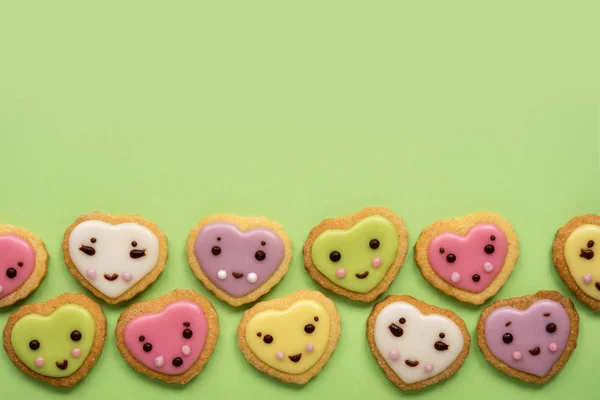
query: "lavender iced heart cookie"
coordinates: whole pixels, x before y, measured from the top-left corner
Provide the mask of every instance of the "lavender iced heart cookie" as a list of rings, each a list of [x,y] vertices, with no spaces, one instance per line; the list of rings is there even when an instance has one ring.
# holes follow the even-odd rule
[[[250,218],[221,214],[203,218],[190,233],[186,246],[190,267],[201,282],[219,298],[234,306],[238,306],[254,301],[266,293],[283,278],[287,271],[292,256],[290,239],[282,227],[278,224],[263,217]]]
[[[497,301],[483,311],[477,329],[479,345],[486,359],[503,372],[527,382],[544,383],[560,372],[576,347],[579,328],[579,317],[571,301],[555,291],[541,291],[537,294]]]

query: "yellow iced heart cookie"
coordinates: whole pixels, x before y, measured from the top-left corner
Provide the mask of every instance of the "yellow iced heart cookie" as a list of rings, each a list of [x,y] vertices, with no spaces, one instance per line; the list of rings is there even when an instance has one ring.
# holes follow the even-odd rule
[[[317,374],[328,360],[336,345],[340,334],[339,316],[332,301],[318,292],[301,290],[287,297],[260,303],[245,313],[238,329],[238,343],[246,358],[258,369],[287,382],[304,383]]]

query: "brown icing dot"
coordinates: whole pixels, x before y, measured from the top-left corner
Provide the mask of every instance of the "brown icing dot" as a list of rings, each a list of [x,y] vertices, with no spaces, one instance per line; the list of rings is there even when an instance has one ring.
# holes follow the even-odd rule
[[[131,244],[132,247],[136,247],[137,246],[137,242],[136,241],[132,241]]]
[[[20,267],[21,267],[25,264],[22,262],[18,262],[17,266],[18,265]]]
[[[314,319],[315,322],[318,322],[319,320],[318,316],[315,316]]]
[[[259,331],[257,334],[258,337],[261,337],[262,335],[261,331],[260,333]]]
[[[594,246],[594,242],[595,241],[592,240],[588,241],[587,246],[589,248],[593,247]]]
[[[491,235],[490,238],[491,241],[493,241],[497,238],[496,237],[495,235]]]
[[[265,241],[261,241],[261,245],[264,246],[266,245],[266,242]]]
[[[506,327],[510,326],[512,322],[510,321],[506,322],[505,325]]]
[[[92,243],[96,243],[97,239],[95,238],[91,238],[90,241]]]
[[[445,250],[444,248],[440,248],[439,250],[440,254],[444,254]]]

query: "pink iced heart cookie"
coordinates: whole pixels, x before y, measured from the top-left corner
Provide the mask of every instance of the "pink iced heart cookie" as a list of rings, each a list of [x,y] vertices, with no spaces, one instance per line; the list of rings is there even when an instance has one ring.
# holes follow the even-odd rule
[[[28,295],[38,287],[46,272],[48,256],[42,241],[26,229],[7,225],[0,225],[0,307],[12,304]]]
[[[447,282],[456,287],[474,293],[479,293],[486,289],[499,274],[504,264],[508,248],[508,241],[503,231],[493,224],[479,224],[472,227],[464,237],[452,232],[445,232],[435,237],[429,245],[428,256],[432,269]]]
[[[203,219],[191,232],[188,241],[188,257],[191,267],[199,279],[220,298],[235,306],[253,301],[270,290],[286,273],[291,257],[291,244],[287,235],[279,225],[264,218],[247,218],[224,215],[219,215]]]
[[[570,301],[557,292],[547,291],[535,295],[500,301],[495,303],[484,311],[478,326],[478,342],[488,360],[495,366],[511,375],[527,381],[543,383],[559,372],[575,347],[578,334],[578,316]]]
[[[499,215],[486,212],[480,212],[468,216],[447,221],[439,221],[424,229],[415,247],[415,258],[424,277],[434,286],[462,301],[481,304],[496,293],[506,281],[514,268],[519,255],[518,240],[511,224]]]
[[[208,301],[191,291],[177,290],[172,293],[154,300],[135,304],[121,315],[117,328],[118,345],[124,357],[134,368],[151,376],[170,382],[185,383],[199,372],[210,356],[216,343],[218,329],[216,313]]]

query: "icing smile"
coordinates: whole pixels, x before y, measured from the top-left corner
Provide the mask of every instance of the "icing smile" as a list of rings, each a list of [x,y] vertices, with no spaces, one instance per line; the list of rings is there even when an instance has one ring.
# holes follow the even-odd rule
[[[580,257],[585,259],[587,260],[591,260],[594,256],[594,251],[590,249],[581,249]]]
[[[361,274],[357,273],[354,275],[359,279],[364,279],[369,275],[369,271],[366,271],[362,273]]]
[[[61,361],[63,362],[56,362],[56,366],[61,370],[63,370],[67,369],[68,365],[68,361],[66,360]]]
[[[541,352],[541,350],[539,346],[537,346],[534,348],[529,350],[529,352],[532,356],[536,356],[540,354]]]
[[[104,273],[104,278],[109,281],[115,281],[119,276],[119,275],[115,273],[111,275],[105,274]]]
[[[301,353],[291,356],[288,357],[291,361],[295,363],[299,362],[302,356],[302,353]]]
[[[244,273],[234,272],[232,272],[232,276],[237,279],[239,279],[243,277],[244,275]]]
[[[405,364],[410,367],[417,367],[419,365],[419,361],[417,361],[407,360],[409,359],[405,360]]]

